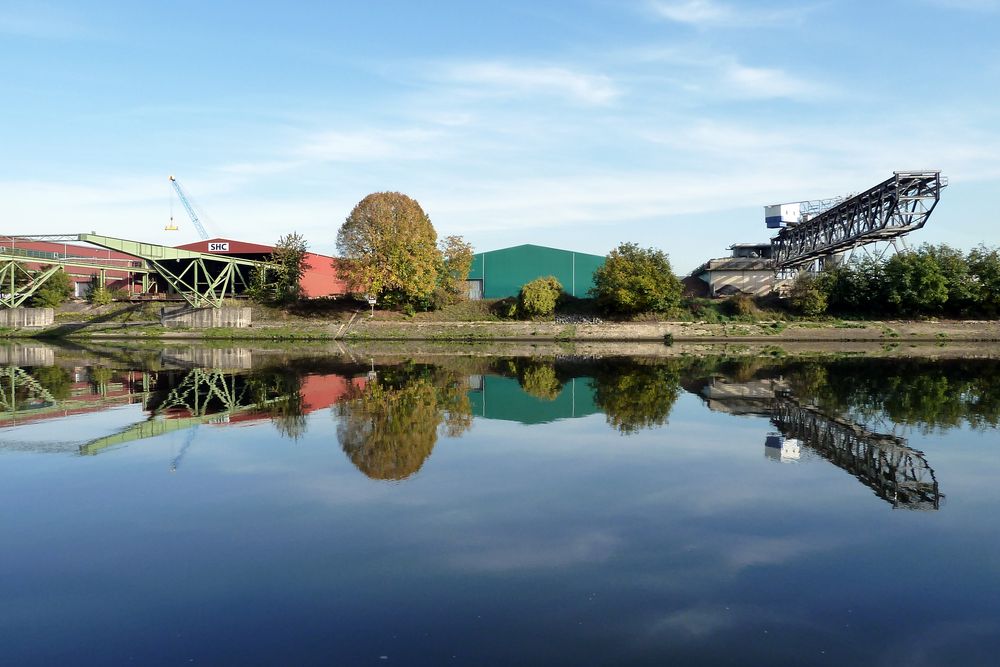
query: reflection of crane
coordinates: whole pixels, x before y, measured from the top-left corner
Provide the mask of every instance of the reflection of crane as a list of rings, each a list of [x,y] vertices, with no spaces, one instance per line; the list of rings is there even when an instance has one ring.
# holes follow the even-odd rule
[[[187,212],[199,235],[202,240],[207,240],[209,236],[188,198],[175,177],[170,175],[169,180],[180,201]],[[165,229],[169,231],[175,231],[177,228],[173,221],[172,210],[171,212],[170,222]]]
[[[185,435],[185,438],[177,456],[173,460],[170,467],[170,472],[176,472],[181,462],[191,445],[198,429],[196,425],[188,429]]]

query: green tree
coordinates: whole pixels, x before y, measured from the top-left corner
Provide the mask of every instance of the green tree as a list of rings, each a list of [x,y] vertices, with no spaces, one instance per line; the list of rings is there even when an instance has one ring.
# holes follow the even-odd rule
[[[73,293],[73,284],[69,277],[64,270],[59,270],[37,289],[31,298],[31,305],[37,307],[58,307],[71,297]],[[34,274],[37,276],[49,268],[44,266]]]
[[[982,245],[970,251],[968,259],[970,273],[974,280],[973,290],[975,303],[982,312],[995,317],[1000,311],[1000,251],[996,248],[989,248]]]
[[[817,316],[825,313],[828,305],[827,294],[825,287],[829,280],[828,278],[822,281],[819,277],[803,272],[798,275],[790,291],[789,297],[790,305],[795,312],[808,316]]]
[[[247,294],[250,298],[259,303],[290,304],[299,300],[302,296],[301,280],[309,266],[307,262],[308,244],[304,237],[295,232],[279,237],[269,260],[275,267],[260,270],[254,269],[248,281]]]
[[[519,297],[519,309],[522,315],[528,317],[545,317],[553,314],[559,298],[562,293],[562,285],[554,276],[547,276],[538,278],[522,286]]]
[[[935,246],[925,245],[920,249],[935,260],[945,280],[948,294],[946,305],[947,310],[955,314],[965,313],[975,308],[977,300],[977,296],[967,257],[960,251],[945,244]]]
[[[640,248],[637,244],[624,243],[610,252],[604,264],[594,273],[595,286],[591,292],[601,307],[610,312],[625,314],[632,314],[644,312],[668,312],[680,304],[682,288],[680,282],[673,273],[667,254],[655,248]]]
[[[940,311],[948,298],[948,288],[945,277],[932,254],[917,251],[900,253],[893,256],[886,264],[885,271],[887,300],[902,314],[913,315]]]
[[[368,195],[356,205],[338,231],[337,246],[343,260],[338,264],[341,274],[355,292],[375,295],[382,302],[392,305],[428,302],[438,284],[438,269],[442,264],[441,252],[437,246],[437,236],[430,219],[416,201],[403,194],[395,192],[381,192]]]

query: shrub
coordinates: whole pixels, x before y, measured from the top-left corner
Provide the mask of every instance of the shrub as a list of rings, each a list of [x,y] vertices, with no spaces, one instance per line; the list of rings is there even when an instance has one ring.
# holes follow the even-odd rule
[[[816,277],[803,273],[798,276],[790,292],[790,302],[793,310],[800,314],[808,316],[817,316],[825,313],[827,309],[827,296],[820,282]]]
[[[522,286],[519,298],[519,310],[522,315],[528,317],[538,317],[549,316],[553,314],[558,300],[562,292],[562,285],[554,276],[547,276],[538,278]]]
[[[88,302],[94,305],[106,305],[112,303],[114,299],[113,294],[106,287],[94,286],[90,291],[87,298]]]
[[[743,317],[755,317],[759,312],[753,297],[747,294],[737,294],[726,300],[725,305],[727,313],[732,316]]]

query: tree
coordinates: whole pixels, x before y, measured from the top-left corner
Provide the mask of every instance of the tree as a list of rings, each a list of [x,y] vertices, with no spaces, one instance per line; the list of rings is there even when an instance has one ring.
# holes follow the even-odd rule
[[[262,270],[254,269],[250,277],[247,293],[252,299],[260,303],[290,304],[302,298],[301,280],[309,266],[306,260],[308,244],[304,237],[295,232],[279,237],[269,261],[277,267]]]
[[[895,306],[900,313],[908,315],[940,311],[948,298],[948,289],[945,278],[933,256],[925,252],[905,252],[894,255],[886,264],[885,271],[887,301]]]
[[[538,278],[522,286],[519,297],[519,309],[522,315],[529,317],[541,317],[553,315],[559,298],[562,293],[562,285],[554,276],[547,276]]]
[[[975,282],[973,289],[976,304],[984,313],[994,316],[1000,312],[1000,250],[982,245],[970,251],[968,258],[969,268],[971,275]]]
[[[610,312],[629,314],[645,312],[667,312],[679,306],[682,291],[681,284],[673,272],[667,254],[655,248],[640,248],[637,244],[623,243],[611,252],[604,263],[594,274],[595,287],[590,291],[601,307]]]
[[[337,246],[343,260],[338,266],[343,277],[355,292],[374,295],[387,304],[415,304],[429,301],[438,283],[438,271],[442,263],[441,251],[437,247],[437,236],[430,219],[416,201],[399,192],[380,192],[368,195],[357,204],[338,231]]]
[[[473,247],[460,236],[451,235],[439,242],[439,250],[441,257],[438,272],[438,284],[431,304],[436,308],[452,304],[466,297],[465,282],[468,278],[473,260]]]
[[[49,279],[38,288],[31,297],[31,304],[35,307],[58,307],[73,295],[73,284],[69,277],[64,270],[58,270]],[[43,266],[35,275],[41,274],[50,267]]]
[[[975,307],[977,298],[975,285],[970,274],[970,269],[968,260],[962,252],[944,244],[936,246],[925,245],[921,248],[921,252],[925,253],[934,259],[944,278],[948,293],[946,306],[949,311],[956,314],[964,313]]]
[[[817,316],[826,312],[828,303],[827,295],[819,278],[805,273],[800,273],[792,287],[789,296],[791,307],[798,313],[808,316]]]

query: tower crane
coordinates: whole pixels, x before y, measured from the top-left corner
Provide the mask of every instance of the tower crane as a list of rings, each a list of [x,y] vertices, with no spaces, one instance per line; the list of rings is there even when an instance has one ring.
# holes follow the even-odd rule
[[[199,235],[202,240],[209,240],[209,235],[200,220],[194,208],[179,183],[173,175],[170,175],[169,181],[189,216]],[[171,212],[170,223],[164,228],[168,231],[176,231],[178,227],[174,224],[172,212]]]

